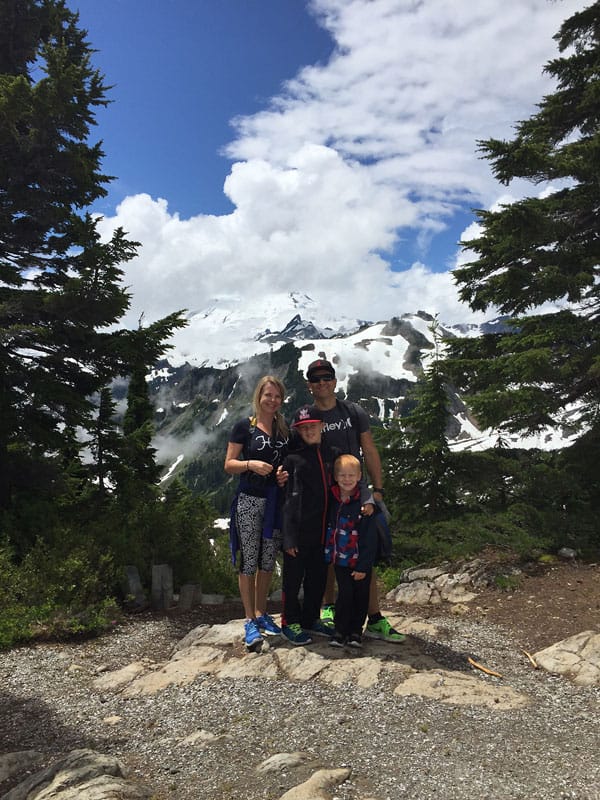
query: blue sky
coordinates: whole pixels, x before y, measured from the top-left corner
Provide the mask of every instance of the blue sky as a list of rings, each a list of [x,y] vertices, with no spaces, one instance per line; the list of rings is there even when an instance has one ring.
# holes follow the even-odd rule
[[[498,185],[475,149],[478,138],[511,137],[516,121],[530,116],[543,95],[554,88],[541,68],[558,53],[552,38],[565,18],[587,5],[579,0],[530,0],[507,7],[505,0],[478,0],[477,4],[448,0],[184,0],[70,0],[98,53],[93,60],[111,85],[112,105],[98,113],[97,135],[104,140],[105,171],[118,177],[100,206],[106,236],[118,224],[143,245],[139,257],[126,266],[125,280],[133,295],[129,320],[133,325],[143,311],[148,321],[182,307],[196,312],[219,303],[252,302],[252,295],[304,291],[325,308],[335,289],[337,306],[360,318],[374,320],[423,309],[447,322],[464,321],[471,313],[458,301],[450,269],[467,257],[455,244],[462,235],[474,235],[472,208],[484,208],[544,189],[517,182],[508,188]]]
[[[296,0],[198,0],[71,0],[70,7],[80,13],[80,20],[97,52],[93,63],[105,74],[112,105],[98,113],[99,130],[104,143],[106,171],[118,178],[110,187],[110,195],[99,208],[110,212],[125,195],[143,192],[168,199],[171,210],[187,217],[200,213],[228,214],[234,207],[223,192],[223,184],[231,163],[220,151],[233,136],[232,118],[258,112],[303,65],[328,61],[334,43],[329,35],[307,11],[304,3]]]

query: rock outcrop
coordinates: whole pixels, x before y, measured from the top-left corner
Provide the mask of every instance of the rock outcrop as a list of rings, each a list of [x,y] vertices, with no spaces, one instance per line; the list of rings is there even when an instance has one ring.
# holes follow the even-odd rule
[[[2,800],[112,800],[149,800],[152,796],[152,791],[128,779],[122,766],[118,759],[89,750],[76,750],[42,770],[35,772],[3,796]],[[31,763],[35,763],[36,756],[32,756],[33,760]]]
[[[538,652],[534,656],[539,666],[551,673],[562,675],[570,679],[575,683],[582,686],[600,685],[600,634],[594,631],[588,630],[554,644]]]
[[[413,568],[404,571],[401,576],[401,583],[387,594],[387,599],[400,603],[419,606],[436,605],[443,603],[458,604],[468,603],[476,598],[477,591],[488,586],[490,582],[487,565],[479,558],[467,562],[451,564],[449,563],[429,568]]]
[[[208,673],[217,678],[251,678],[257,676],[274,680],[315,681],[333,685],[352,684],[364,689],[390,687],[394,693],[419,695],[448,703],[492,706],[498,709],[520,708],[529,701],[526,697],[506,686],[496,678],[474,671],[465,654],[453,654],[458,668],[453,670],[426,653],[416,637],[424,633],[436,638],[436,626],[414,618],[402,618],[391,616],[391,620],[396,627],[409,634],[405,643],[398,645],[365,638],[361,653],[332,648],[324,637],[307,647],[293,647],[282,638],[274,637],[264,642],[261,653],[246,654],[241,643],[242,620],[234,620],[222,625],[201,625],[190,632],[177,646],[170,660],[162,664],[145,666],[142,662],[99,676],[93,684],[98,691],[114,690],[126,697],[154,694],[170,686],[190,684],[199,675]]]

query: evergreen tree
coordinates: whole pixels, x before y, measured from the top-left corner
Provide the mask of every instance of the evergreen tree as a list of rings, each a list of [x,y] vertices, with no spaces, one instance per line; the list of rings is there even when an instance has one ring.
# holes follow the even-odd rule
[[[430,327],[434,340],[434,351],[431,362],[417,383],[410,397],[412,408],[409,414],[401,420],[395,420],[384,429],[376,432],[386,477],[386,502],[394,519],[417,520],[424,517],[437,518],[452,511],[456,505],[454,469],[446,432],[450,415],[446,381],[441,368],[440,351],[440,339],[438,323],[435,319]]]
[[[122,435],[119,431],[116,420],[116,408],[110,388],[104,387],[101,391],[95,425],[92,431],[92,437],[90,445],[94,460],[91,470],[92,476],[97,482],[99,492],[103,495],[117,482],[121,470],[120,466],[124,448]]]
[[[137,246],[118,229],[109,242],[100,242],[96,220],[84,209],[105,193],[106,177],[100,172],[101,146],[88,142],[96,108],[107,104],[102,76],[91,66],[92,51],[74,13],[60,0],[0,0],[0,510],[10,508],[23,472],[30,464],[55,458],[61,452],[65,430],[89,430],[95,424],[92,397],[117,376],[129,374],[131,352],[147,347],[142,360],[150,364],[154,355],[165,352],[164,336],[183,323],[178,313],[160,322],[141,340],[131,332],[110,330],[128,307],[129,298],[121,283],[121,264],[135,256]]]
[[[155,556],[177,559],[180,574],[199,573],[202,558],[211,550],[198,535],[200,524],[208,529],[212,512],[206,504],[181,496],[164,502],[155,483],[156,469],[150,444],[152,425],[144,373],[164,355],[170,334],[185,323],[179,311],[134,332],[115,328],[130,302],[122,283],[122,264],[135,256],[137,245],[118,229],[107,243],[100,240],[96,219],[85,210],[105,193],[106,178],[101,172],[102,146],[88,142],[96,108],[107,104],[102,76],[92,67],[90,47],[74,13],[60,0],[0,0],[0,536],[8,554],[0,567],[0,584],[12,587],[0,611],[0,640],[8,642],[31,638],[42,624],[58,632],[100,629],[107,618],[108,596],[116,590],[121,565],[137,562],[147,575]],[[116,378],[132,376],[127,440],[117,429],[109,386]],[[82,449],[89,446],[94,462],[84,465]],[[139,470],[130,446],[135,439],[134,456],[142,456]]]
[[[131,479],[144,485],[152,485],[156,483],[159,477],[159,469],[155,461],[156,450],[150,445],[154,432],[154,410],[149,398],[146,381],[147,369],[143,362],[136,364],[130,377],[127,399],[127,409],[123,420],[124,444],[124,460]]]
[[[108,244],[100,244],[92,217],[75,213],[105,193],[99,168],[101,149],[86,144],[95,107],[105,103],[101,76],[90,66],[90,50],[73,14],[60,2],[35,2],[31,0],[0,0],[0,507],[9,507],[15,478],[14,450],[51,453],[60,448],[63,427],[74,428],[86,422],[92,406],[87,398],[102,384],[111,368],[109,337],[96,330],[116,322],[127,307],[128,297],[118,282],[121,273],[115,265],[132,257],[136,249],[119,231]]]
[[[479,147],[492,164],[494,175],[505,185],[515,178],[525,178],[537,184],[546,183],[554,190],[501,207],[496,211],[477,211],[483,231],[479,237],[464,244],[478,255],[476,260],[455,271],[461,297],[476,311],[496,307],[510,318],[508,331],[475,339],[459,339],[448,342],[450,359],[446,366],[457,385],[472,394],[472,405],[483,423],[513,430],[538,430],[546,424],[555,424],[577,405],[583,429],[600,424],[600,131],[600,3],[596,2],[565,21],[556,37],[561,56],[549,62],[544,70],[557,80],[557,91],[543,98],[535,115],[519,123],[512,141],[486,140]],[[526,312],[540,312],[544,303],[569,301],[569,308],[552,313],[523,316]]]
[[[177,313],[144,327],[141,319],[137,330],[132,333],[128,340],[128,360],[131,365],[127,398],[127,408],[123,421],[123,431],[125,439],[125,463],[132,477],[144,484],[155,485],[161,471],[155,460],[156,451],[150,444],[155,431],[154,418],[154,408],[150,400],[146,378],[147,373],[165,352],[164,339],[173,330],[186,324]]]
[[[406,419],[409,464],[403,478],[412,498],[412,503],[429,517],[436,518],[455,504],[453,484],[451,458],[446,432],[449,416],[449,408],[445,377],[442,371],[439,353],[440,340],[437,320],[430,326],[434,339],[435,351],[431,363],[425,371],[423,378],[418,381],[415,394],[416,406]]]

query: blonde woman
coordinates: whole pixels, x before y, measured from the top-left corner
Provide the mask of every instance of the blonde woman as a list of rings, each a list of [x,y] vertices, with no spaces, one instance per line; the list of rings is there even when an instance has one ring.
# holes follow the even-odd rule
[[[266,611],[267,596],[277,553],[281,543],[280,527],[281,491],[276,482],[276,472],[287,453],[288,431],[281,409],[285,396],[285,389],[280,380],[270,374],[260,379],[253,394],[253,416],[238,421],[231,432],[223,469],[229,474],[240,476],[238,491],[232,505],[230,529],[233,560],[235,564],[238,549],[240,554],[238,582],[245,613],[244,640],[248,651],[260,648],[264,635],[280,635],[281,629]]]

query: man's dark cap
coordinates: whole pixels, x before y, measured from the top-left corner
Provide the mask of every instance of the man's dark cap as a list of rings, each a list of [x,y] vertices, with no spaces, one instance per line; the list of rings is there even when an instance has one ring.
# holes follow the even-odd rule
[[[311,380],[312,377],[318,374],[324,377],[328,377],[335,378],[336,376],[335,370],[332,364],[328,360],[322,359],[318,359],[309,364],[307,371],[307,380]]]

